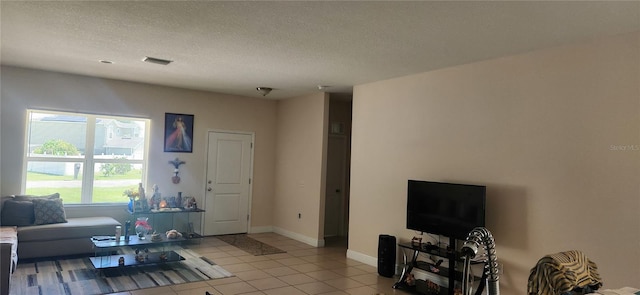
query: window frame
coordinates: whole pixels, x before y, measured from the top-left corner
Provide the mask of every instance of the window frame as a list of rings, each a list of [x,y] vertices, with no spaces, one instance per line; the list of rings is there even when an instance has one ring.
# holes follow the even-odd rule
[[[21,191],[24,195],[27,189],[27,184],[28,164],[31,162],[53,162],[76,163],[82,164],[82,174],[80,203],[71,203],[71,205],[86,206],[96,206],[120,204],[128,202],[128,198],[123,198],[122,202],[115,202],[93,203],[92,193],[93,194],[96,165],[103,163],[125,163],[142,165],[142,174],[141,181],[143,184],[147,182],[148,174],[148,164],[150,141],[150,130],[151,120],[148,118],[117,115],[109,115],[90,113],[56,111],[36,109],[27,109],[26,116],[25,136],[23,154],[23,169],[21,184]],[[32,116],[33,113],[52,115],[62,115],[80,117],[86,117],[85,149],[85,153],[75,157],[38,156],[30,153],[31,128]],[[142,159],[124,159],[120,158],[106,159],[95,158],[94,151],[97,121],[98,118],[103,119],[128,120],[144,121],[144,129],[143,152]]]

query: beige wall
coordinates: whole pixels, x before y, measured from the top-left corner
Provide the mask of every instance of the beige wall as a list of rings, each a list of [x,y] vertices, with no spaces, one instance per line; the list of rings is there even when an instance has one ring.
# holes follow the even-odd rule
[[[172,195],[180,191],[187,195],[194,195],[200,203],[204,190],[204,183],[207,130],[223,130],[255,132],[254,168],[252,206],[252,227],[268,226],[272,225],[272,207],[274,191],[275,144],[277,102],[269,100],[240,97],[206,92],[80,76],[2,66],[1,134],[2,138],[0,180],[3,195],[20,193],[25,124],[25,110],[29,108],[143,117],[151,119],[151,137],[149,159],[149,177],[145,187],[158,184],[163,195]],[[193,146],[193,153],[163,153],[164,127],[164,112],[195,114]],[[104,214],[118,214],[124,218],[121,208],[79,209],[69,208],[70,215],[90,215],[98,210]],[[171,183],[173,168],[168,162],[176,157],[187,162],[180,167],[181,184],[176,185]]]
[[[278,101],[277,124],[278,134],[276,148],[276,178],[274,208],[273,214],[275,231],[298,239],[313,245],[323,245],[324,207],[326,143],[329,101],[327,93],[318,93],[313,95],[282,100]],[[300,213],[302,218],[297,218]]]
[[[354,93],[349,255],[353,257],[377,257],[378,234],[391,234],[407,242],[416,232],[405,230],[406,184],[408,179],[456,182],[487,185],[487,226],[496,238],[498,258],[505,268],[500,282],[503,294],[525,294],[529,269],[545,254],[574,249],[582,250],[598,264],[606,287],[636,286],[640,280],[640,116],[640,34],[636,33],[572,46],[544,50],[357,86]]]

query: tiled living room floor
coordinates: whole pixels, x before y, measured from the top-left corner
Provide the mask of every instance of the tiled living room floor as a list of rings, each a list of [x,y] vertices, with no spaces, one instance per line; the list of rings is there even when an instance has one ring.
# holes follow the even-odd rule
[[[230,295],[235,294],[256,295],[260,294],[279,295],[294,295],[321,294],[328,295],[349,294],[353,295],[396,294],[409,294],[399,290],[391,289],[395,279],[379,276],[375,267],[346,258],[346,241],[328,241],[326,247],[316,248],[275,233],[249,234],[253,238],[286,251],[288,253],[259,256],[254,256],[227,244],[213,237],[204,238],[201,243],[189,247],[212,260],[236,276],[234,277],[194,283],[146,289],[114,294],[142,295],[204,295],[207,291],[214,295]]]

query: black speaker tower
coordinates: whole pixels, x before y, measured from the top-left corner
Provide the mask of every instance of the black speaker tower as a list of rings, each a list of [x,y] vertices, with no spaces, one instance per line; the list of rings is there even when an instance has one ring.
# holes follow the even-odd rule
[[[391,277],[395,274],[396,252],[396,240],[395,236],[382,234],[379,235],[378,256],[378,274],[385,277]]]

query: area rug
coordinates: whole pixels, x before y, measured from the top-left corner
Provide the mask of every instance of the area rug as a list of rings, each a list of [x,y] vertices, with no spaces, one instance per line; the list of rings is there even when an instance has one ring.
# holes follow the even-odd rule
[[[256,256],[274,254],[282,253],[286,253],[286,251],[280,249],[269,245],[249,237],[245,234],[236,234],[232,235],[227,235],[215,236],[219,239],[244,251]]]
[[[232,274],[208,259],[199,255],[194,251],[177,246],[170,247],[186,259],[182,261],[161,264],[126,267],[96,271],[88,257],[71,257],[64,259],[40,259],[19,263],[12,277],[10,295],[44,294],[49,295],[92,295],[119,292],[215,279],[233,276]],[[122,248],[122,254],[130,254],[134,251],[129,248]]]

